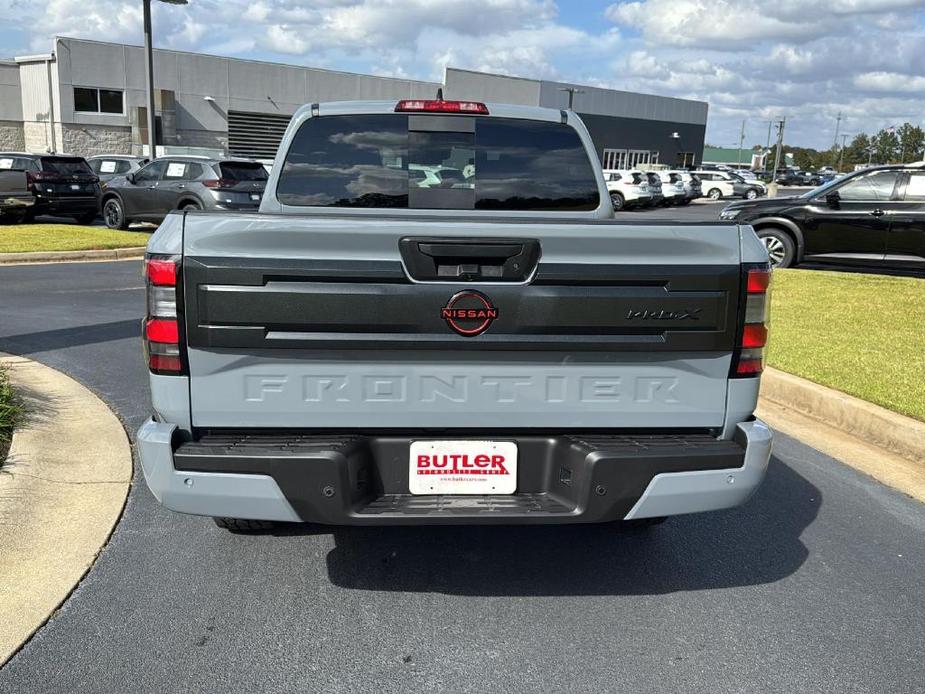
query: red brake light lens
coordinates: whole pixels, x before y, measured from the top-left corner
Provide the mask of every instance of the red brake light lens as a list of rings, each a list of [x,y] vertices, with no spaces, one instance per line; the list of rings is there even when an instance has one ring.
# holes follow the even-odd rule
[[[767,327],[763,324],[746,324],[744,327],[742,342],[742,349],[750,349],[764,347],[767,342],[767,338],[768,332]]]
[[[179,270],[180,256],[168,255],[148,255],[145,259],[145,273],[147,288],[147,314],[143,326],[143,340],[147,362],[151,372],[160,375],[181,375],[185,372],[183,352],[181,342],[181,318],[178,314]]]
[[[178,344],[179,340],[179,335],[178,322],[175,320],[159,319],[150,319],[146,322],[145,335],[148,340],[152,342]]]
[[[420,100],[401,100],[396,105],[395,112],[418,112],[441,113],[461,113],[466,114],[489,115],[489,111],[486,105],[480,102],[464,101]]]
[[[172,258],[147,258],[145,261],[145,270],[146,276],[150,283],[156,286],[176,286],[177,272],[177,267],[176,260]]]
[[[222,179],[213,179],[200,181],[204,186],[211,189],[225,189],[232,188],[240,182],[234,179],[220,178]]]
[[[740,343],[733,363],[732,376],[749,377],[760,375],[764,367],[764,351],[768,338],[767,322],[769,303],[769,291],[771,276],[771,268],[767,265],[748,267],[744,277],[745,283],[744,304],[740,318],[743,322]]]
[[[764,361],[762,357],[759,358],[745,359],[740,360],[737,367],[736,374],[742,376],[749,376],[758,375],[763,371],[764,365]]]
[[[771,275],[771,271],[766,269],[753,269],[748,271],[747,282],[747,294],[761,294],[766,293],[770,284]]]
[[[182,372],[182,363],[179,356],[171,355],[149,354],[149,368],[153,371],[161,373],[167,372],[176,373]]]

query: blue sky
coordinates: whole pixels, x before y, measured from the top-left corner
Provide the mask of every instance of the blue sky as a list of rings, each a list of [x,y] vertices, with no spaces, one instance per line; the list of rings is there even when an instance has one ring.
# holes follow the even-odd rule
[[[530,77],[548,78],[709,101],[708,142],[736,147],[742,120],[746,121],[746,146],[766,142],[768,119],[787,116],[789,144],[826,148],[832,145],[836,114],[843,113],[842,133],[870,131],[907,120],[920,124],[925,114],[925,0],[774,0],[634,0],[623,2],[600,0],[319,0],[191,0],[186,8],[155,3],[156,46],[381,74],[439,80],[445,65]],[[0,57],[49,51],[54,34],[138,44],[142,39],[140,2],[113,0],[0,0]]]

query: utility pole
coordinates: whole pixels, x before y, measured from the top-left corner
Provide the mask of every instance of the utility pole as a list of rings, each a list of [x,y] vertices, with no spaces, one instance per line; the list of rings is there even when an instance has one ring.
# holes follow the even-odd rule
[[[773,120],[769,120],[768,122],[769,124],[766,149],[770,151],[770,146],[772,127],[774,122]]]
[[[584,90],[578,88],[572,87],[566,87],[564,88],[559,88],[559,91],[567,92],[569,96],[568,97],[568,109],[573,111],[573,102],[575,94],[580,94],[585,93]]]
[[[837,147],[840,125],[840,121],[842,120],[843,116],[841,112],[839,112],[836,119],[836,126],[834,139],[833,143],[833,147]]]
[[[843,162],[843,157],[844,151],[846,147],[846,140],[849,135],[847,134],[842,134],[842,146],[840,152],[839,150],[838,159],[837,169],[840,173]]]
[[[838,140],[839,135],[840,123],[843,117],[841,112],[839,112],[836,119],[836,123],[835,134],[833,142],[833,150],[837,150]],[[836,156],[836,152],[833,152],[833,157]]]
[[[783,117],[778,123],[778,133],[773,174],[776,178],[778,169],[779,168],[782,154],[782,146],[786,117]]]
[[[745,132],[746,120],[743,119],[740,133],[738,153],[738,167],[741,168],[742,164],[742,150],[745,137]]]

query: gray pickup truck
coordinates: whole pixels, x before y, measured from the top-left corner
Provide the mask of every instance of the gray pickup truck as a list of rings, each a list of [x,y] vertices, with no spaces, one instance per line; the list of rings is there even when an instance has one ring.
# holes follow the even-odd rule
[[[25,169],[18,166],[18,161],[12,157],[0,154],[0,224],[9,223],[17,223],[25,219],[34,203],[33,195],[29,188],[27,177]]]
[[[161,503],[176,511],[215,517],[220,526],[241,531],[262,529],[272,521],[348,524],[558,523],[642,520],[735,506],[747,500],[766,475],[772,432],[754,416],[767,332],[768,254],[750,227],[731,224],[666,225],[617,222],[588,131],[573,111],[436,100],[313,104],[298,110],[285,134],[258,213],[171,212],[150,241],[146,260],[147,310],[143,331],[154,412],[136,436],[146,484]]]

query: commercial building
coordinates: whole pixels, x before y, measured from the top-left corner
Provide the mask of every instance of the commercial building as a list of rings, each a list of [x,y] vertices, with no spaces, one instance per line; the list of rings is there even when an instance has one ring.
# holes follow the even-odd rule
[[[657,164],[672,166],[687,166],[701,163],[709,104],[704,102],[600,88],[569,83],[519,78],[451,68],[447,68],[445,75],[445,98],[493,101],[566,109],[571,95],[573,108],[582,117],[598,150],[603,169],[622,169]]]
[[[703,159],[702,163],[710,165],[724,165],[736,168],[743,168],[757,170],[764,170],[767,166],[767,157],[770,151],[759,149],[749,149],[725,148],[705,146],[703,150]]]
[[[361,99],[434,98],[442,86],[445,98],[478,100],[566,108],[570,98],[588,126],[605,168],[621,168],[661,163],[671,165],[700,163],[708,108],[706,103],[540,80],[527,79],[447,68],[443,83],[364,75],[322,69],[155,49],[154,58],[157,144],[167,153],[225,153],[271,160],[291,115],[301,105],[314,102]],[[0,61],[0,149],[70,152],[85,155],[108,153],[144,153],[148,142],[143,51],[142,47],[58,37],[51,53]]]

